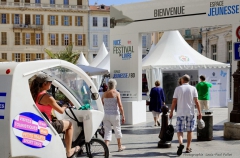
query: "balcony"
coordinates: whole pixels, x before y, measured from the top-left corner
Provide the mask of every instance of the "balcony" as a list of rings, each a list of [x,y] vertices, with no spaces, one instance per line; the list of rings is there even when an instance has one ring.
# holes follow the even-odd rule
[[[184,35],[185,40],[194,40],[194,38],[195,40],[194,35]]]
[[[0,8],[26,8],[35,9],[39,8],[46,9],[55,9],[68,10],[66,9],[73,10],[87,10],[90,8],[86,5],[72,5],[56,4],[46,4],[40,3],[42,4],[20,2],[21,3],[17,2],[0,2]]]
[[[32,25],[18,24],[14,24],[13,27],[13,29],[29,29],[32,30],[30,29],[39,30],[43,30],[43,25]]]
[[[194,35],[195,40],[202,40],[202,35],[200,34],[196,35]]]

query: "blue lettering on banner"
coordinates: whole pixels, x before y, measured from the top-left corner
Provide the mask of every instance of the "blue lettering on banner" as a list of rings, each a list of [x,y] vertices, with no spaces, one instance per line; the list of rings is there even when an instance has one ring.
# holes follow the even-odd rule
[[[121,45],[121,40],[113,40],[113,45],[117,46],[115,45]]]
[[[3,119],[4,119],[5,103],[6,97],[6,93],[2,92],[0,92],[0,120]]]
[[[239,5],[234,5],[230,6],[225,6],[211,7],[209,12],[208,16],[217,16],[226,15],[235,14],[239,14]]]
[[[224,72],[223,70],[221,70],[221,74],[219,74],[223,77],[226,77],[227,73],[228,72]]]
[[[114,73],[113,78],[129,78],[128,75],[128,73],[120,73],[119,74],[115,74]]]
[[[132,54],[130,53],[123,53],[122,56],[122,60],[130,60],[132,56]]]

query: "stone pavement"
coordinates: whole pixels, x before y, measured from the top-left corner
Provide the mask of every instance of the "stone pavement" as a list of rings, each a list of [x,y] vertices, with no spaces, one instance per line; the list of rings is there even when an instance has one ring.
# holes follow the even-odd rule
[[[160,131],[160,127],[153,127],[153,120],[151,112],[147,112],[147,122],[132,126],[130,125],[123,125],[122,127],[123,137],[122,141],[123,145],[127,147],[125,151],[119,152],[117,150],[117,143],[114,135],[111,143],[109,148],[110,150],[110,157],[115,158],[119,158],[123,157],[128,158],[134,157],[139,158],[143,158],[147,157],[151,158],[162,157],[178,157],[176,153],[178,144],[177,135],[175,132],[171,148],[161,149],[157,147],[159,139],[158,136]],[[203,158],[208,157],[219,158],[223,157],[240,158],[240,140],[224,140],[223,135],[224,122],[227,122],[227,116],[228,108],[213,108],[213,125],[213,141],[197,141],[197,134],[195,130],[193,134],[193,139],[191,147],[194,150],[190,153],[185,153],[185,147],[181,156],[182,157],[198,157]],[[173,120],[173,124],[175,127],[176,121],[175,112],[174,114]],[[186,131],[184,134],[184,144],[186,147]]]

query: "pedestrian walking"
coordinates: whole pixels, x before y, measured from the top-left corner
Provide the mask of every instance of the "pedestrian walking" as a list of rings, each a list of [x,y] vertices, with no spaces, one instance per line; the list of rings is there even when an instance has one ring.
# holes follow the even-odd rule
[[[117,83],[115,79],[110,79],[108,83],[108,90],[104,93],[102,97],[102,101],[104,106],[105,115],[103,121],[105,133],[104,135],[104,139],[107,146],[109,146],[109,144],[112,138],[112,127],[110,126],[113,126],[115,134],[118,144],[118,151],[122,151],[127,147],[123,146],[122,145],[121,140],[122,136],[121,127],[121,123],[119,122],[125,123],[125,118],[123,108],[121,101],[120,93],[116,90]],[[120,117],[120,116],[120,112],[122,116],[122,121]]]
[[[210,89],[212,86],[212,84],[208,82],[204,81],[206,80],[205,76],[201,75],[200,78],[201,83],[200,81],[196,86],[197,92],[198,90],[198,97],[201,108],[201,112],[203,110],[209,110],[209,106],[210,94]]]
[[[186,153],[190,153],[192,150],[190,146],[192,139],[192,133],[195,128],[195,123],[194,108],[195,104],[198,110],[198,119],[202,119],[202,117],[198,100],[198,94],[196,88],[190,85],[189,84],[190,79],[189,75],[183,75],[181,79],[182,85],[175,88],[170,114],[169,116],[171,120],[173,116],[174,107],[175,109],[176,104],[178,105],[177,114],[176,112],[177,116],[176,128],[179,144],[177,152],[177,155],[181,155],[184,148],[183,141],[183,134],[185,126],[186,126],[187,134],[187,142]]]
[[[178,81],[178,86],[181,86],[182,85],[181,78],[179,78]],[[177,112],[177,104],[175,107],[175,112]]]
[[[159,122],[161,110],[161,108],[165,103],[165,97],[163,89],[160,86],[160,82],[158,81],[155,82],[155,87],[152,88],[150,92],[150,98],[149,111],[153,111],[152,112],[154,119],[154,121],[155,125],[153,126],[160,126],[160,122]]]

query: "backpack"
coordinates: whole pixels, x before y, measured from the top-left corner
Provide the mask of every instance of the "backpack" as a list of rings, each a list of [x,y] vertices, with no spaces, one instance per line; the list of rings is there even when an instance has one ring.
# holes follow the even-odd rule
[[[168,125],[166,130],[164,134],[163,140],[166,141],[172,141],[174,134],[174,128],[172,124],[172,118],[169,125]]]

